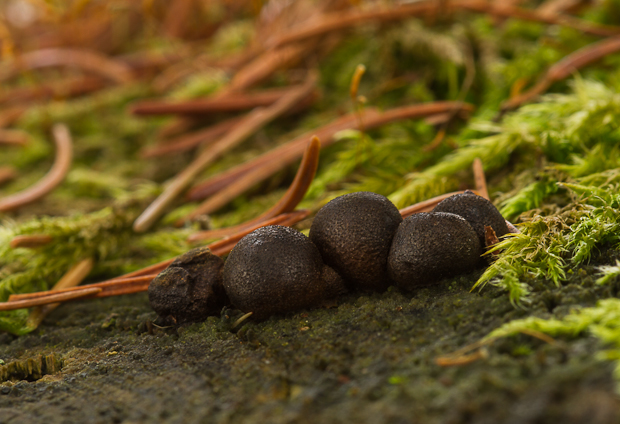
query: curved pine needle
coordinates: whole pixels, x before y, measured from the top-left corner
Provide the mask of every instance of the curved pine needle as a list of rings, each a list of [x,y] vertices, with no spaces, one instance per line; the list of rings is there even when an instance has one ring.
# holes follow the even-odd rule
[[[188,243],[206,239],[219,237],[243,230],[256,224],[284,213],[291,212],[304,197],[313,180],[318,166],[320,151],[320,141],[315,135],[308,144],[295,177],[289,188],[280,200],[270,209],[258,217],[245,223],[232,227],[201,232],[193,234],[188,238]],[[179,224],[205,213],[209,213],[232,200],[249,187],[256,183],[257,177],[254,173],[250,172],[225,189],[214,196],[189,215],[181,220]],[[261,168],[272,173],[273,171],[267,168]]]
[[[63,124],[56,124],[53,128],[54,141],[56,145],[56,157],[53,165],[49,172],[38,182],[32,186],[22,191],[0,199],[0,212],[4,212],[14,210],[31,203],[46,195],[62,182],[70,168],[72,160],[72,141],[70,133],[67,127]]]
[[[121,62],[112,59],[94,51],[81,49],[59,48],[48,48],[34,51],[20,55],[16,60],[0,71],[0,81],[5,81],[26,70],[30,70],[39,68],[59,66],[68,66],[77,67],[102,76],[118,83],[125,83],[130,82],[133,78],[133,74],[131,68]]]

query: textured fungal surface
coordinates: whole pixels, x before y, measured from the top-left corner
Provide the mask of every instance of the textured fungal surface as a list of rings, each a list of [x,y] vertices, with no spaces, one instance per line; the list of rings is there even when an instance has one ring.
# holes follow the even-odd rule
[[[421,213],[410,216],[401,223],[394,237],[389,257],[388,266],[390,276],[403,290],[412,290],[419,287],[427,286],[443,278],[453,276],[474,269],[479,262],[480,244],[477,235],[465,219],[455,214],[439,212]]]
[[[222,259],[211,253],[205,246],[191,250],[180,256],[166,269],[159,274],[150,285],[148,290],[150,306],[164,319],[170,319],[175,323],[196,322],[203,321],[208,316],[218,314],[223,307],[230,304],[223,288],[221,272],[224,264]]]
[[[383,291],[391,284],[387,271],[387,260],[393,235],[401,222],[402,218],[397,208],[384,196],[368,192],[357,192],[338,197],[329,202],[317,213],[310,230],[310,238],[320,251],[324,261],[338,272],[352,288]]]
[[[316,246],[304,235],[292,228],[280,226],[268,226],[260,228],[241,239],[231,252],[225,264],[223,274],[224,287],[233,305],[245,312],[253,312],[256,318],[261,319],[277,313],[283,313],[313,306],[323,300],[345,291],[342,281],[335,273],[326,270]]]
[[[450,197],[442,201],[435,207],[434,212],[446,212],[458,215],[466,219],[475,231],[480,241],[481,247],[485,247],[485,226],[491,226],[495,232],[497,237],[501,237],[508,233],[509,231],[505,220],[495,206],[488,200],[468,190],[464,193],[458,194]]]

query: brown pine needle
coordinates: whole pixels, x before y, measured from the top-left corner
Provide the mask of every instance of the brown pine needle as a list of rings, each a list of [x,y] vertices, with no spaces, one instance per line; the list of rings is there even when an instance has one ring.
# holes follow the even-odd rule
[[[17,236],[12,239],[10,243],[10,248],[36,248],[44,246],[48,244],[54,240],[50,235],[44,234],[32,234],[30,235],[23,235]]]
[[[0,145],[5,145],[24,146],[28,143],[29,137],[27,133],[23,131],[17,130],[0,129]]]
[[[16,170],[14,168],[7,166],[3,166],[5,167],[0,167],[0,185],[4,184],[16,178],[17,174]]]
[[[225,112],[235,112],[252,109],[258,107],[271,105],[283,96],[291,91],[301,86],[291,86],[289,87],[272,89],[255,92],[237,93],[231,93],[221,96],[216,96],[204,99],[197,99],[179,102],[174,102],[158,100],[147,100],[138,102],[130,107],[130,113],[138,115],[155,115],[168,114],[201,115]]]
[[[484,197],[485,199],[490,200],[487,187],[486,179],[484,171],[482,162],[480,158],[475,158],[473,162],[473,171],[476,189],[480,196]]]
[[[207,166],[211,164],[225,152],[246,139],[258,130],[285,112],[309,94],[314,88],[317,77],[316,72],[310,72],[306,81],[302,86],[290,91],[275,103],[267,108],[256,109],[249,113],[244,122],[236,127],[197,158],[183,171],[175,177],[172,182],[164,191],[136,220],[133,227],[135,232],[143,232],[149,229],[160,217],[164,212]]]
[[[405,19],[415,16],[427,16],[441,11],[443,1],[428,0],[386,8],[381,6],[364,10],[355,10],[348,12],[335,12],[326,14],[320,19],[298,27],[277,37],[270,43],[270,47],[281,47],[286,44],[304,41],[326,34],[354,27],[367,22],[382,22]],[[450,10],[464,10],[506,18],[513,18],[530,21],[567,26],[574,28],[582,32],[606,37],[620,33],[620,28],[592,23],[568,16],[552,16],[536,11],[508,5],[492,4],[485,0],[451,0],[448,4]]]
[[[445,138],[446,134],[446,130],[445,128],[441,128],[437,133],[433,140],[427,145],[423,147],[423,151],[426,152],[430,152],[438,148],[441,144]]]
[[[200,232],[192,235],[188,238],[188,242],[192,242],[226,235],[243,230],[256,224],[284,213],[291,212],[304,197],[314,178],[318,164],[320,152],[320,141],[316,136],[311,139],[306,148],[296,175],[289,188],[280,200],[270,209],[256,218],[247,222],[234,227]],[[250,186],[262,175],[250,172],[229,186],[225,190],[221,191],[204,203],[195,211],[183,219],[180,223],[204,213],[209,213],[236,197]],[[273,172],[267,168],[258,168],[258,171],[264,170],[268,172]],[[218,199],[219,205],[213,201]]]
[[[265,52],[239,70],[235,75],[227,88],[227,92],[233,93],[245,90],[270,77],[276,70],[288,67],[300,61],[309,49],[306,44],[295,44],[276,49],[272,49]]]
[[[167,155],[173,153],[189,150],[199,145],[205,145],[215,141],[236,126],[241,123],[243,118],[235,117],[218,123],[214,125],[198,131],[187,134],[162,142],[155,146],[143,149],[139,155],[143,158],[148,158]]]
[[[436,364],[442,367],[457,366],[461,366],[469,364],[481,359],[486,359],[488,356],[488,351],[483,348],[471,354],[467,354],[456,357],[440,357],[435,359]]]
[[[102,291],[102,289],[94,287],[90,288],[85,288],[72,292],[63,292],[46,296],[31,299],[15,301],[11,301],[0,303],[0,311],[7,311],[27,308],[44,305],[52,303],[63,302],[77,299],[94,295]]]
[[[414,214],[422,212],[429,212],[433,210],[436,205],[447,198],[452,196],[458,194],[464,193],[466,191],[457,191],[437,196],[432,198],[409,206],[404,208],[399,211],[402,217],[406,218]],[[479,193],[474,190],[470,190],[474,192],[474,193],[479,195]]]
[[[119,61],[114,60],[106,56],[92,50],[61,48],[48,48],[34,51],[20,55],[16,60],[0,69],[0,81],[5,81],[26,70],[30,70],[39,68],[59,66],[68,66],[77,67],[102,76],[118,83],[125,83],[130,82],[133,78],[133,74],[131,68]]]
[[[268,167],[274,173],[293,163],[303,154],[308,138],[315,135],[321,140],[323,149],[335,143],[334,135],[339,131],[358,128],[358,113],[350,113],[333,122],[304,134],[286,143],[253,159],[210,178],[191,189],[186,197],[190,200],[200,200],[220,190],[224,185],[224,181],[229,182],[258,167]],[[473,109],[472,105],[460,102],[433,102],[429,103],[413,105],[390,109],[384,112],[379,112],[373,108],[368,108],[362,111],[365,129],[369,130],[395,121],[439,115],[443,115],[447,112],[457,109],[464,113],[470,113]]]
[[[46,195],[62,182],[70,168],[72,159],[72,142],[70,133],[67,127],[63,124],[56,124],[53,128],[53,136],[56,147],[56,157],[53,165],[49,172],[38,182],[32,186],[22,191],[0,199],[0,212],[4,212],[13,210],[33,202]]]
[[[255,222],[259,222],[293,210],[303,198],[313,179],[317,169],[320,152],[320,141],[315,135],[308,143],[296,175],[289,188],[279,202],[258,218],[242,225],[250,225]],[[273,171],[265,167],[261,168],[257,168],[254,172],[249,172],[199,206],[196,210],[180,220],[176,225],[182,225],[185,221],[193,219],[202,214],[209,214],[223,206],[238,196],[250,187],[268,176],[262,175],[266,172],[272,175]]]
[[[52,289],[52,292],[76,286],[80,284],[88,275],[91,271],[94,265],[94,261],[92,258],[88,258],[81,261],[74,266],[56,283]],[[41,323],[45,317],[60,305],[60,303],[51,303],[41,306],[35,307],[30,313],[27,319],[27,326],[30,328],[37,328]]]
[[[516,108],[525,103],[527,103],[546,91],[553,83],[559,81],[568,77],[578,70],[590,64],[600,60],[610,54],[620,51],[620,36],[612,37],[593,43],[578,50],[568,55],[550,67],[544,77],[538,81],[536,85],[529,90],[503,103],[501,107],[502,112]]]

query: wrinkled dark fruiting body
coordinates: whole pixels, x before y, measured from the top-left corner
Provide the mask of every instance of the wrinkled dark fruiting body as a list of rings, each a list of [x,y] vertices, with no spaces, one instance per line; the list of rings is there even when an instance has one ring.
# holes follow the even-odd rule
[[[491,226],[495,232],[496,236],[500,238],[509,232],[506,222],[495,206],[488,200],[468,190],[464,193],[458,194],[445,199],[436,206],[433,212],[446,212],[458,215],[466,219],[472,227],[478,236],[482,250],[485,246],[485,226]]]
[[[150,305],[163,319],[179,324],[190,322],[199,322],[204,320],[209,316],[218,314],[222,308],[230,303],[223,287],[221,274],[224,264],[222,259],[210,252],[208,248],[202,247],[191,250],[180,256],[165,270],[160,273],[149,286],[148,292]]]
[[[241,239],[229,255],[225,264],[223,274],[224,287],[233,305],[245,312],[253,312],[253,318],[263,319],[275,314],[288,312],[311,307],[324,300],[346,291],[342,280],[333,270],[325,269],[326,265],[322,262],[319,252],[306,236],[291,228],[280,226],[266,226],[258,229]]]
[[[401,223],[393,239],[388,262],[388,268],[390,276],[401,289],[412,291],[417,288],[429,285],[441,279],[469,271],[475,268],[479,262],[480,244],[476,233],[465,219],[455,214],[439,212],[434,213],[420,213],[410,216]]]
[[[391,284],[387,271],[387,260],[393,235],[401,222],[402,218],[397,208],[384,196],[368,192],[357,192],[338,197],[329,202],[317,213],[310,230],[310,239],[317,246],[325,263],[330,266],[343,277],[350,288],[360,288],[364,290],[383,291]]]

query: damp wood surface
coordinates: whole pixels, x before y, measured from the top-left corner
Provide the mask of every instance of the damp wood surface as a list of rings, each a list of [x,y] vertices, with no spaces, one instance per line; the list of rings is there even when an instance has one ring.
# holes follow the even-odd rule
[[[620,345],[620,311],[607,322],[578,320],[577,312],[600,311],[602,302],[619,300],[620,281],[620,2],[429,0],[410,3],[336,0],[280,1],[148,1],[32,2],[13,0],[0,5],[0,300],[34,298],[37,306],[50,288],[64,290],[51,305],[0,311],[0,423],[200,423],[512,423],[607,423],[620,421]],[[504,241],[475,270],[407,293],[391,285],[384,293],[349,292],[313,308],[258,321],[231,307],[201,323],[161,327],[144,291],[152,277],[177,256],[198,245],[212,245],[214,253],[225,255],[242,230],[269,222],[286,223],[307,234],[314,216],[328,201],[347,192],[370,191],[386,196],[406,214],[430,210],[444,195],[471,189],[488,198],[521,232]],[[100,281],[114,290],[110,294],[78,288]]]

